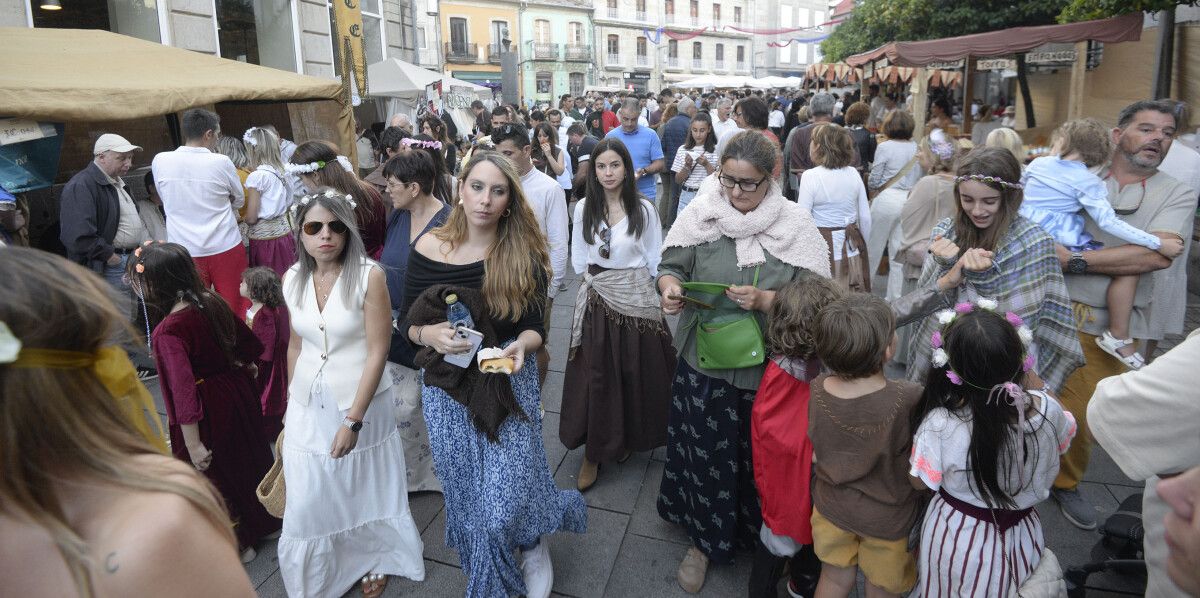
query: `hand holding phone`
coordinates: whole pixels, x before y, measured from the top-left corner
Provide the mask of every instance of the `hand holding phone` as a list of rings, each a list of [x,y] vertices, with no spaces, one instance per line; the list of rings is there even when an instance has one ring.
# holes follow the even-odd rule
[[[474,360],[475,354],[479,349],[483,341],[483,334],[479,332],[463,326],[455,327],[455,339],[469,342],[470,346],[468,350],[460,353],[445,354],[443,360],[447,363],[463,368],[471,366]]]

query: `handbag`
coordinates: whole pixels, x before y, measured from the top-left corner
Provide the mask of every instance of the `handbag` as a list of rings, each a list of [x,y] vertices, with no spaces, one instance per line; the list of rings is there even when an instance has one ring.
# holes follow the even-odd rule
[[[274,463],[256,488],[255,493],[257,498],[268,513],[277,518],[282,518],[284,514],[285,500],[285,479],[283,474],[282,463],[283,432],[280,432],[275,444],[276,454]]]
[[[721,322],[712,321],[700,323],[697,328],[696,337],[698,359],[700,368],[712,370],[737,369],[761,365],[765,360],[766,352],[763,334],[753,313],[748,313],[738,318]],[[696,290],[704,292],[706,284],[710,290],[717,285],[709,283],[685,283],[682,288]],[[752,286],[757,286],[759,267],[756,268]]]

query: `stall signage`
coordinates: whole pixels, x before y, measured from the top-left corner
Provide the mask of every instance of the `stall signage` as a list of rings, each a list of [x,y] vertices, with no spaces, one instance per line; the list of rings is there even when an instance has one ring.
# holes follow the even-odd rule
[[[55,129],[52,125],[43,126],[35,121],[26,119],[9,118],[0,120],[0,146],[45,138],[56,134]]]
[[[627,72],[623,74],[625,79],[630,80],[650,80],[650,73],[631,73]]]
[[[463,86],[451,85],[443,100],[445,108],[460,109],[464,109],[469,108],[471,104],[477,97],[473,89],[469,87]]]
[[[1031,52],[1026,55],[1026,62],[1030,64],[1070,63],[1075,61],[1077,57],[1076,51],[1072,49],[1070,50],[1035,52]]]
[[[954,70],[963,68],[963,60],[956,60],[958,61],[942,62],[937,62],[925,65],[927,69],[946,70]]]
[[[978,71],[992,71],[1015,70],[1015,61],[1011,59],[987,59],[987,60],[978,60],[976,67]]]

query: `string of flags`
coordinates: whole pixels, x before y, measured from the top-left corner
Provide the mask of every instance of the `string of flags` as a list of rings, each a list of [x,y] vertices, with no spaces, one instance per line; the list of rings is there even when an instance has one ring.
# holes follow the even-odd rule
[[[710,31],[717,32],[718,28],[705,27],[683,32],[672,31],[660,26],[654,29],[644,28],[643,34],[649,42],[656,45],[660,44],[664,35],[670,39],[678,41],[687,41]],[[744,33],[773,36],[790,34],[800,32],[811,32],[820,33],[832,22],[809,27],[779,28],[756,28],[733,25],[724,25],[725,28]],[[768,42],[768,46],[777,48],[789,46],[794,43],[804,44],[821,42],[830,36],[826,34],[806,38],[796,37]]]

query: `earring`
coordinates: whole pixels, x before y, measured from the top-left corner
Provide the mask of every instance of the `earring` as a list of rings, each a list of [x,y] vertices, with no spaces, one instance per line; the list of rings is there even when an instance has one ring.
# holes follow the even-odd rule
[[[460,197],[458,201],[458,202],[461,206],[464,202],[463,198]]]
[[[511,213],[511,209],[507,209],[503,212],[502,216],[505,217],[509,217]]]

